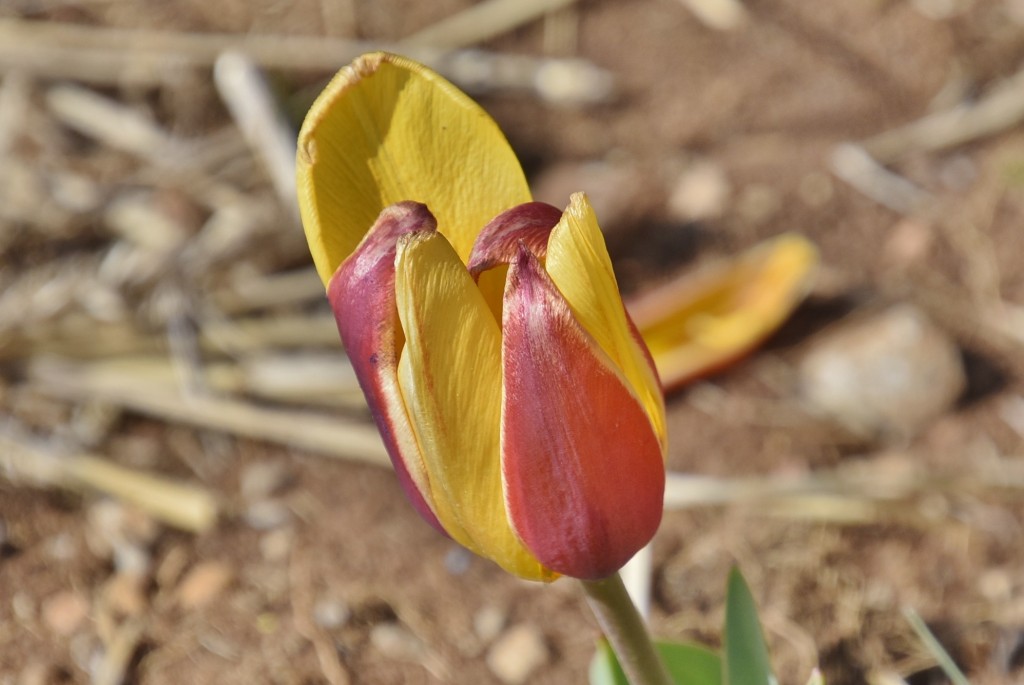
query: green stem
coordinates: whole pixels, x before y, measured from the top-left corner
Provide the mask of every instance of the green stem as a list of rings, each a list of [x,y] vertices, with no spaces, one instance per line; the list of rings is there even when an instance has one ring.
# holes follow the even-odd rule
[[[664,664],[658,655],[643,620],[628,594],[620,576],[616,573],[608,578],[596,581],[580,581],[585,591],[588,602],[607,638],[611,644],[631,685],[673,685]]]

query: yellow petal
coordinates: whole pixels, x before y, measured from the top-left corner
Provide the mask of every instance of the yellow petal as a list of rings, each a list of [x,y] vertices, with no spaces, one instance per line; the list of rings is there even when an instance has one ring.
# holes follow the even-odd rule
[[[653,356],[666,388],[671,388],[719,369],[746,353],[778,327],[801,301],[809,288],[817,263],[817,250],[806,238],[793,234],[786,234],[758,245],[736,258],[713,265],[644,294],[629,304],[630,312]]]
[[[573,195],[561,220],[551,233],[547,247],[546,270],[570,306],[579,322],[591,335],[624,376],[635,394],[645,408],[654,429],[664,447],[666,434],[663,397],[660,384],[643,349],[634,336],[626,315],[605,243],[592,207],[583,193]]]
[[[501,330],[463,263],[444,237],[438,234],[417,234],[401,239],[396,260],[396,291],[399,316],[407,339],[399,365],[399,382],[423,454],[436,515],[448,533],[467,548],[493,560],[516,576],[549,581],[555,577],[528,552],[511,529],[505,511],[500,472]]]
[[[464,262],[468,258],[476,233],[494,216],[507,208],[530,200],[529,188],[517,159],[497,125],[476,103],[433,71],[407,59],[383,52],[364,55],[337,74],[311,107],[298,137],[297,178],[300,211],[317,271],[326,285],[339,264],[352,252],[384,207],[407,199],[427,204],[442,230]]]

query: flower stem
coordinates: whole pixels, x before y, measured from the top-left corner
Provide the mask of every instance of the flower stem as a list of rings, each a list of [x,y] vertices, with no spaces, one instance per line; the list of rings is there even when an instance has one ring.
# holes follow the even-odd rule
[[[618,658],[619,662],[631,685],[674,685],[656,650],[642,618],[629,596],[620,577],[617,573],[605,579],[594,581],[581,580],[589,604]]]

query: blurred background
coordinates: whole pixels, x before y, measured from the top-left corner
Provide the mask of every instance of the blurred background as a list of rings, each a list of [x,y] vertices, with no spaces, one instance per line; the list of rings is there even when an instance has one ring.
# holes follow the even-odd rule
[[[727,569],[739,562],[753,589],[781,680],[802,683],[817,663],[830,683],[942,683],[944,678],[903,615],[917,611],[975,683],[1019,682],[1024,675],[1024,450],[1024,4],[1019,0],[522,0],[411,2],[404,0],[1,0],[0,22],[0,683],[7,685],[154,683],[582,683],[598,631],[568,580],[541,587],[518,581],[435,534],[403,499],[354,384],[296,218],[291,176],[294,136],[305,110],[335,70],[365,50],[385,46],[428,62],[474,96],[498,120],[523,162],[537,197],[562,207],[573,191],[587,190],[602,221],[622,287],[631,295],[735,257],[763,240],[792,230],[816,243],[823,260],[807,299],[756,355],[669,396],[670,484],[665,520],[652,548],[650,612],[655,633],[718,644]]]

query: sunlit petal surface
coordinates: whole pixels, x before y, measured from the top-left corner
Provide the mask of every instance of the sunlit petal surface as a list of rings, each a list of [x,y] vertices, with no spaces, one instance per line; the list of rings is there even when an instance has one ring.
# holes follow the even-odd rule
[[[384,210],[354,254],[340,266],[328,287],[328,297],[334,310],[341,337],[402,486],[418,511],[434,526],[441,530],[430,503],[426,472],[398,384],[398,360],[404,337],[399,325],[394,288],[396,244],[401,236],[419,232],[432,233],[435,228],[434,219],[422,204],[402,203]]]
[[[576,318],[625,376],[630,386],[645,408],[650,423],[664,445],[666,433],[662,390],[656,374],[643,347],[632,333],[619,291],[605,243],[594,213],[585,195],[575,193],[560,222],[550,234],[545,268],[569,305]]]
[[[382,52],[365,55],[340,71],[317,99],[305,119],[298,141],[297,176],[300,210],[314,262],[322,280],[326,283],[340,263],[352,252],[385,206],[408,200],[426,203],[437,219],[440,228],[465,262],[479,229],[501,211],[532,199],[518,160],[497,125],[476,103],[433,71],[404,58]]]
[[[503,501],[499,451],[499,433],[501,402],[501,331],[463,263],[443,236],[418,234],[400,242],[396,267],[396,286],[399,315],[408,340],[399,365],[400,388],[414,418],[414,428],[422,450],[438,518],[451,536],[471,550],[492,559],[515,575],[535,579],[551,579],[555,576],[525,549],[509,525]]]
[[[599,578],[611,575],[651,539],[661,520],[664,475],[663,452],[645,409],[594,339],[577,323],[569,307],[533,254],[524,248],[510,269],[504,308],[502,440],[502,464],[508,516],[525,544],[545,565],[561,573],[580,578]]]

